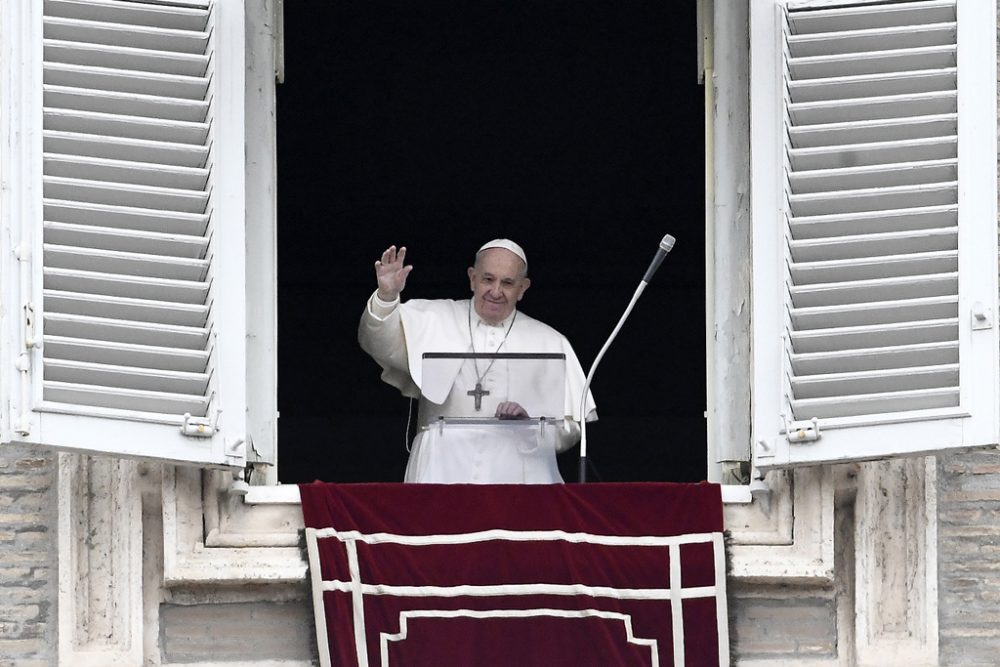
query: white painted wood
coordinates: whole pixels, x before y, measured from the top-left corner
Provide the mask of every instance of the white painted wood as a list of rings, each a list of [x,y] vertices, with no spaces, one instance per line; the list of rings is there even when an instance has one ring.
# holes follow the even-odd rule
[[[696,0],[696,9],[698,56],[698,78],[704,89],[705,157],[705,286],[706,295],[705,310],[706,400],[705,414],[706,422],[706,480],[717,483],[722,482],[730,473],[724,464],[719,463],[719,417],[717,413],[718,395],[714,380],[717,370],[716,366],[715,253],[716,238],[715,231],[715,145],[716,123],[714,113],[715,103],[714,70],[714,2],[710,0]],[[748,363],[741,368],[750,368]]]
[[[18,190],[6,210],[17,214],[2,221],[5,237],[17,241],[24,261],[1,264],[6,300],[26,307],[9,308],[0,355],[10,369],[20,357],[21,373],[0,373],[16,381],[11,404],[17,422],[4,427],[0,439],[218,466],[243,466],[247,443],[245,229],[244,9],[241,0],[181,4],[63,0],[5,3],[7,25],[23,25],[23,31],[4,30],[5,62],[24,65],[7,68],[18,87],[4,87],[3,104],[16,104],[18,113],[4,115],[4,136],[20,138],[3,144],[0,165],[34,180],[8,182]],[[186,412],[208,422],[207,438],[194,438],[181,434]]]
[[[987,322],[996,318],[996,137],[995,12],[985,3],[873,3],[861,6],[774,2],[751,3],[751,99],[754,244],[754,441],[758,467],[882,457],[997,443],[998,328],[973,326],[973,310],[982,310]],[[788,444],[786,423],[819,418],[819,440],[805,445]]]
[[[240,169],[219,169],[213,172],[209,182],[213,200],[212,237],[213,241],[212,300],[214,305],[217,396],[219,408],[225,416],[225,438],[230,449],[237,440],[245,442],[239,456],[239,466],[245,465],[248,433],[247,410],[247,308],[246,233],[245,218],[246,196],[245,169],[246,164],[245,105],[245,26],[244,1],[215,2],[212,29],[215,57],[213,61],[213,101],[216,117],[224,120],[213,124],[211,138],[214,164],[240,164]]]
[[[41,362],[38,347],[28,344],[38,332],[37,328],[26,326],[24,305],[33,303],[31,253],[37,242],[35,236],[40,236],[42,179],[41,158],[41,3],[3,2],[0,6],[0,62],[20,65],[0,67],[0,173],[4,186],[4,204],[0,209],[0,231],[4,239],[0,262],[1,297],[8,306],[0,310],[2,333],[0,337],[0,376],[3,380],[0,397],[0,441],[9,441],[33,427],[31,372]]]
[[[248,449],[248,460],[271,465],[257,467],[258,478],[272,484],[278,481],[277,409],[277,274],[277,140],[274,116],[276,101],[276,34],[279,30],[274,21],[276,3],[272,0],[247,0],[247,42],[256,46],[247,49],[246,133],[256,139],[247,143],[246,200],[246,247],[248,265],[254,269],[246,272],[247,316],[247,356],[255,361],[247,365],[248,432],[251,445]]]
[[[750,459],[750,305],[751,264],[750,246],[751,224],[749,195],[750,181],[749,151],[751,124],[746,102],[749,86],[746,50],[749,44],[748,2],[714,2],[712,12],[712,75],[705,85],[710,89],[713,103],[705,108],[711,116],[712,173],[710,218],[713,229],[705,238],[711,258],[707,263],[712,268],[707,295],[711,319],[708,323],[708,389],[712,402],[708,414],[710,448],[714,451],[709,470],[721,461],[728,472],[722,479],[728,483],[740,481],[740,463]]]

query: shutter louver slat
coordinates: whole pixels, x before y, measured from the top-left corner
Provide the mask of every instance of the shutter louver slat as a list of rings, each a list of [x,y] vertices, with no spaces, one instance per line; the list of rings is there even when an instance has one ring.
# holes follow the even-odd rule
[[[47,221],[99,226],[105,226],[132,230],[182,234],[194,236],[205,236],[209,216],[205,213],[189,213],[128,206],[105,205],[51,198],[45,198],[44,203],[44,216]]]
[[[826,146],[789,150],[788,160],[795,169],[805,171],[826,168],[841,168],[953,158],[957,157],[957,137],[933,138],[894,142],[866,143],[852,145]]]
[[[832,238],[806,239],[789,242],[792,253],[797,260],[806,262],[900,254],[952,250],[957,250],[957,229],[953,228],[849,235]]]
[[[811,103],[827,101],[862,100],[873,97],[914,95],[945,92],[954,90],[956,79],[956,68],[898,73],[884,73],[865,75],[812,79],[796,82],[790,82],[788,86],[795,104]]]
[[[895,27],[902,25],[921,25],[950,22],[955,20],[954,0],[938,0],[934,2],[898,2],[868,5],[839,9],[817,9],[806,12],[793,12],[789,14],[788,21],[794,32],[802,34]]]
[[[958,281],[958,273],[949,273],[925,276],[908,276],[878,279],[820,283],[809,285],[793,285],[789,290],[793,307],[814,307],[844,304],[861,304],[873,301],[881,301],[952,295],[956,293]]]
[[[209,339],[208,329],[204,328],[110,319],[97,317],[55,314],[47,314],[45,323],[47,335],[71,337],[109,342],[115,342],[179,348],[191,350],[206,350]]]
[[[957,387],[952,388],[947,387],[936,389],[906,390],[869,394],[840,396],[831,398],[792,400],[791,405],[795,414],[809,414],[813,417],[824,419],[852,416],[865,416],[899,412],[941,409],[956,406],[959,399],[959,391]]]
[[[208,18],[207,3],[199,3],[203,8],[164,7],[138,1],[134,2],[122,2],[118,0],[44,0],[45,16],[123,24],[200,32],[204,31]]]
[[[208,123],[154,119],[141,116],[135,116],[70,109],[45,108],[45,129],[86,134],[105,134],[112,137],[190,144],[201,146],[205,144],[209,129]]]
[[[828,192],[876,187],[880,188],[918,184],[930,184],[951,182],[957,179],[957,159],[933,160],[921,162],[883,165],[855,168],[833,168],[797,171],[788,175],[794,191],[802,193]]]
[[[934,227],[953,226],[957,225],[957,204],[940,205],[914,209],[902,208],[894,210],[888,209],[811,216],[801,215],[789,220],[789,228],[793,239],[818,239],[842,235],[846,236],[867,233],[873,234],[902,231],[916,231]]]
[[[135,71],[78,65],[70,63],[44,63],[43,80],[46,85],[87,88],[91,89],[196,100],[204,100],[209,84],[208,78],[201,76],[182,76],[152,72]]]
[[[45,153],[43,157],[46,174],[53,177],[62,177],[81,180],[85,179],[105,181],[121,184],[157,186],[164,186],[176,189],[203,191],[208,178],[208,170],[204,168],[176,167],[157,164],[74,156],[70,155]]]
[[[160,301],[87,293],[78,293],[51,289],[44,292],[44,299],[53,305],[55,312],[73,315],[92,315],[98,317],[122,320],[128,320],[196,327],[205,327],[209,312],[208,305]]]
[[[203,372],[190,372],[141,368],[62,359],[48,361],[45,372],[63,382],[82,384],[91,384],[100,386],[151,391],[164,391],[168,393],[189,394],[199,397],[204,396],[209,377]]]
[[[186,213],[200,213],[205,211],[209,194],[207,191],[196,191],[177,188],[147,186],[50,176],[45,176],[44,181],[45,193],[53,198],[74,200],[85,203],[114,205],[132,207],[144,206]]]
[[[916,49],[934,46],[947,46],[956,45],[957,25],[953,20],[934,24],[918,25],[914,24],[875,28],[865,28],[853,30],[792,34],[788,35],[787,46],[791,57],[827,56],[838,54],[853,54],[906,49]],[[791,21],[790,26],[794,27],[795,23]]]
[[[170,51],[201,56],[205,55],[208,36],[206,32],[121,24],[98,21],[50,17],[44,22],[44,38],[64,42],[80,42],[89,44],[125,47],[133,47],[146,50]]]
[[[937,366],[909,367],[897,369],[881,369],[869,371],[857,371],[797,377],[792,384],[795,395],[801,399],[825,398],[847,395],[858,395],[898,391],[900,386],[907,390],[930,389],[942,386],[957,385],[958,377],[958,363]]]
[[[794,351],[792,355],[854,349],[858,350],[895,345],[909,345],[936,342],[953,341],[957,334],[957,318],[942,318],[933,320],[893,322],[883,324],[851,326],[828,329],[822,329],[794,332],[790,338]],[[829,372],[837,372],[838,368],[832,366]]]
[[[833,215],[849,213],[870,213],[882,210],[893,210],[911,206],[916,208],[946,206],[954,203],[957,196],[957,181],[953,183],[906,186],[899,186],[789,195],[788,200],[793,217],[804,216]]]
[[[958,242],[954,208],[957,202],[957,23],[953,3],[911,3],[787,11],[785,63],[788,207],[787,241],[789,402],[795,419],[840,418],[958,405]]]
[[[204,101],[112,91],[96,91],[66,86],[45,85],[43,98],[45,107],[87,111],[192,122],[198,122],[206,117],[208,104]]]
[[[212,400],[211,233],[211,34],[209,8],[114,0],[44,0],[43,218],[43,398],[58,411],[78,407],[172,419],[185,413],[204,417]]]
[[[931,138],[938,138],[955,135],[957,131],[957,117],[954,113],[926,116],[880,119],[818,125],[793,126],[789,128],[793,148],[809,148],[889,141],[900,141]]]
[[[50,336],[45,338],[45,345],[53,347],[52,354],[59,359],[104,364],[119,363],[123,365],[149,369],[158,369],[197,373],[203,372],[209,356],[207,352],[199,350],[189,350],[156,346],[96,341],[59,336]]]
[[[817,57],[789,58],[788,63],[789,69],[797,79],[829,78],[852,75],[860,75],[907,71],[941,69],[948,68],[955,60],[955,45],[945,45],[926,48],[902,49],[891,51],[879,51],[863,54],[829,55]]]
[[[792,366],[798,376],[820,375],[834,365],[844,371],[872,371],[884,369],[917,367],[922,364],[942,365],[958,363],[958,345],[953,341],[946,341],[851,350],[841,350],[830,352],[807,353],[792,356]]]
[[[208,268],[208,260],[166,257],[158,255],[86,248],[77,248],[44,244],[44,260],[47,267],[73,270],[92,271],[100,270],[125,276],[134,276],[198,282],[204,278]]]
[[[72,41],[44,39],[44,59],[51,62],[67,62],[84,66],[152,72],[184,76],[201,76],[205,74],[208,64],[208,56],[187,54],[179,52],[121,47]]]
[[[808,285],[823,283],[878,279],[957,271],[958,258],[956,250],[926,253],[915,253],[893,256],[873,256],[860,259],[831,260],[810,262],[796,261],[791,268],[791,275],[796,285]]]
[[[941,115],[955,113],[957,105],[957,95],[952,90],[919,94],[904,94],[860,99],[854,98],[843,100],[828,100],[801,103],[789,106],[789,113],[796,123],[807,125],[818,125],[872,119],[885,119],[932,115]]]
[[[940,297],[918,298],[890,301],[871,301],[859,304],[795,308],[789,309],[789,316],[797,332],[813,329],[820,329],[913,321],[922,317],[936,319],[951,317],[957,317],[958,302],[956,297],[949,295]]]
[[[81,133],[53,131],[47,131],[43,138],[43,149],[46,153],[75,155],[79,157],[101,158],[133,162],[133,163],[148,162],[158,165],[168,165],[181,167],[198,168],[205,166],[208,153],[207,147],[187,144],[116,137],[106,137]]]
[[[45,290],[58,290],[121,297],[171,302],[181,304],[206,305],[209,285],[204,282],[156,278],[146,276],[124,275],[109,273],[56,268],[45,268],[44,272]]]
[[[46,380],[43,385],[47,401],[64,405],[69,410],[82,405],[111,409],[115,411],[127,410],[131,412],[145,413],[154,418],[159,414],[202,414],[206,412],[209,399],[205,397],[155,391],[107,387],[90,384],[79,384],[54,380]]]
[[[48,240],[55,245],[76,246],[83,248],[99,248],[137,253],[142,252],[150,254],[188,258],[203,258],[209,242],[203,237],[136,230],[124,230],[118,228],[56,222],[45,222],[43,226]]]

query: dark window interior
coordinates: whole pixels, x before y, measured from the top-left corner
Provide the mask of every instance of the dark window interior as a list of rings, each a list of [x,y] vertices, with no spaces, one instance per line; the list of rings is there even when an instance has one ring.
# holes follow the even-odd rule
[[[587,429],[592,481],[695,481],[705,478],[704,173],[703,88],[697,83],[695,2],[403,2],[337,1],[285,4],[286,76],[278,91],[280,481],[399,481],[404,470],[407,401],[379,379],[379,368],[357,346],[356,329],[362,306],[375,287],[373,262],[389,244],[406,244],[414,268],[404,298],[467,298],[466,270],[478,245],[494,237],[511,237],[527,249],[533,283],[520,307],[568,335],[586,370],[616,324],[664,233],[676,235],[677,243],[600,366],[592,386],[601,419]],[[576,448],[560,461],[566,481],[576,480]]]

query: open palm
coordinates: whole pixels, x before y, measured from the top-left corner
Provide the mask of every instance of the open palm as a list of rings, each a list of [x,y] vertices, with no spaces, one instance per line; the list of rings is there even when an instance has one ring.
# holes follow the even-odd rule
[[[407,278],[412,269],[412,265],[404,265],[406,250],[405,246],[398,249],[393,245],[386,249],[379,260],[375,261],[375,268],[378,285],[378,297],[385,301],[394,301],[405,288]]]

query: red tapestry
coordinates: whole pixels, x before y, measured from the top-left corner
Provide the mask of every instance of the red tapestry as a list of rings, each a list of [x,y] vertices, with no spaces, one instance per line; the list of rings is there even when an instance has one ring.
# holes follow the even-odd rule
[[[729,665],[721,489],[714,484],[452,485],[408,484],[300,485],[316,602],[317,630],[323,664],[351,666],[426,665],[546,665]]]

